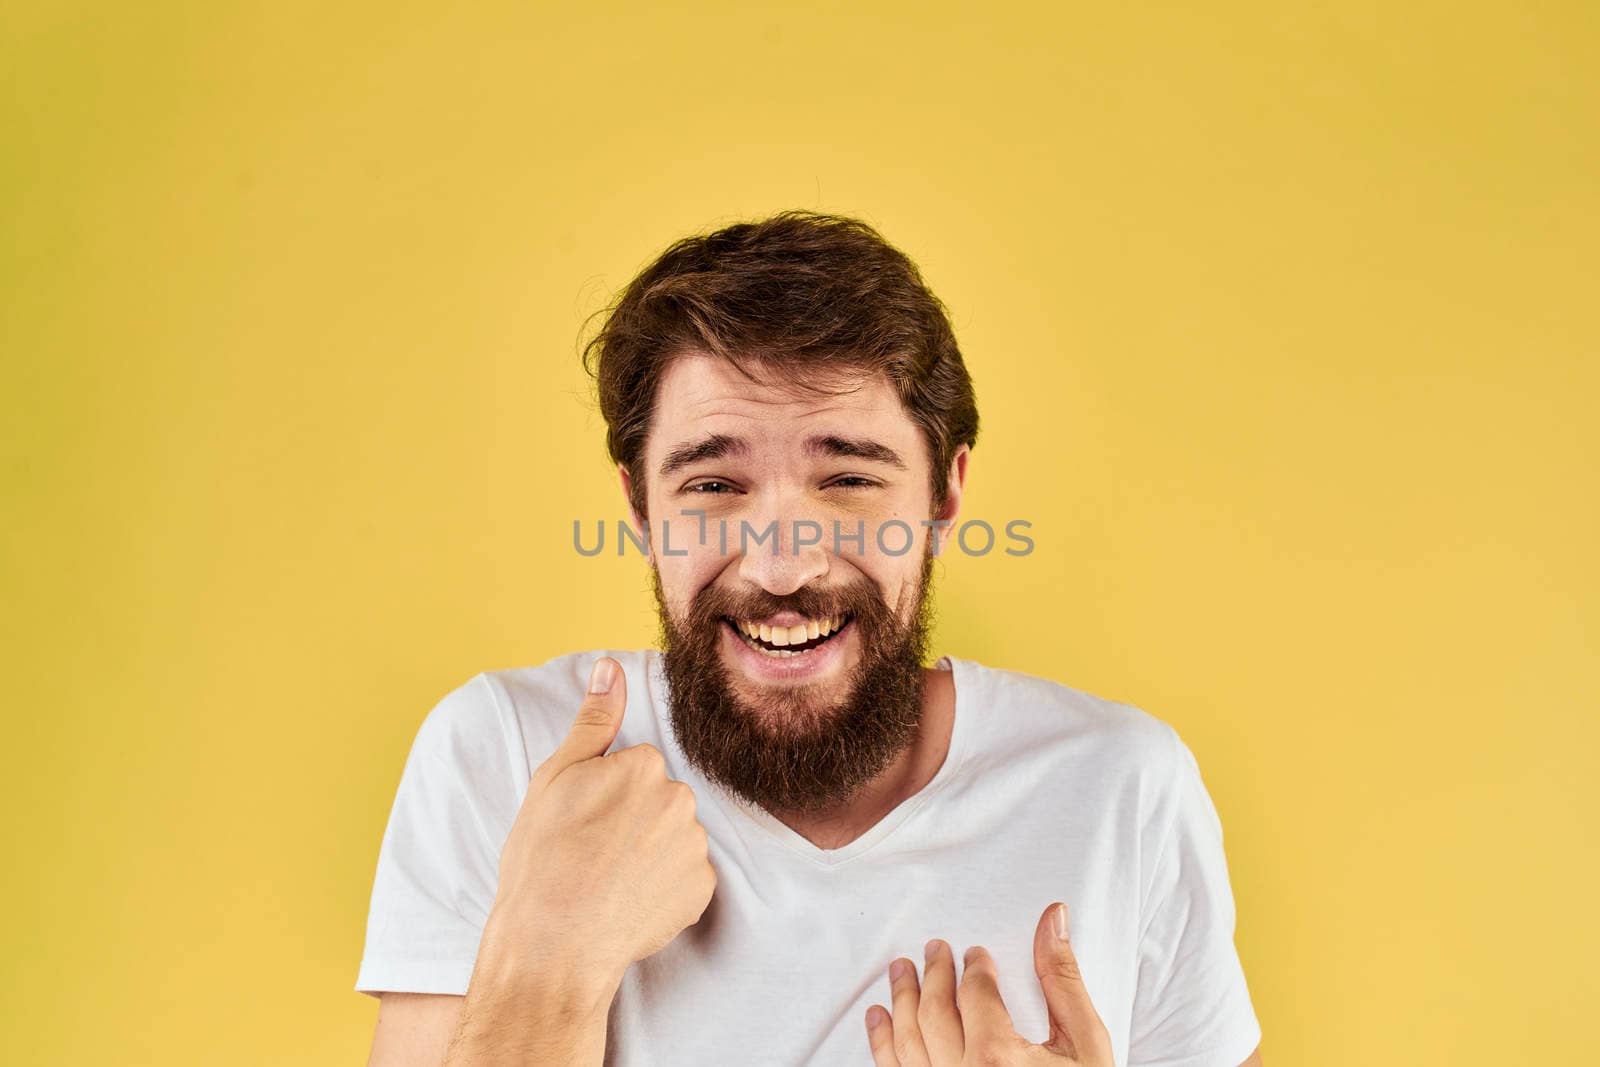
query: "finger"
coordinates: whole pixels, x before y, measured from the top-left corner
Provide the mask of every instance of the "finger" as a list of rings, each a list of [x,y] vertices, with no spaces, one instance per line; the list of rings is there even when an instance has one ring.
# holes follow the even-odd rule
[[[919,1011],[920,1026],[930,1062],[936,1067],[942,1067],[946,1064],[959,1064],[964,1054],[963,1029],[956,1002],[956,979],[953,953],[946,942],[935,938],[925,945],[925,961]]]
[[[1046,1047],[1061,1054],[1079,1058],[1102,1047],[1107,1039],[1107,1032],[1091,1001],[1068,936],[1069,916],[1066,904],[1054,903],[1044,911],[1036,928],[1034,942],[1034,963],[1047,1006],[1050,1030]]]
[[[599,657],[591,670],[588,691],[566,736],[558,747],[536,770],[533,778],[534,784],[544,785],[572,764],[603,755],[620,729],[626,704],[626,681],[620,665],[610,657]]]
[[[1013,1024],[999,992],[996,967],[990,954],[980,946],[974,946],[965,953],[961,977],[957,990],[957,1002],[963,1027],[965,1043],[968,1049],[978,1046],[998,1047],[1010,1044],[1016,1036]]]
[[[866,1014],[866,1022],[869,1043],[875,1067],[903,1067],[895,1053],[892,1025],[887,1011],[877,1004],[870,1006]]]
[[[898,958],[891,963],[889,972],[892,995],[892,1022],[894,1047],[902,1067],[929,1067],[929,1061],[919,1025],[918,1010],[920,990],[915,966],[908,959]]]

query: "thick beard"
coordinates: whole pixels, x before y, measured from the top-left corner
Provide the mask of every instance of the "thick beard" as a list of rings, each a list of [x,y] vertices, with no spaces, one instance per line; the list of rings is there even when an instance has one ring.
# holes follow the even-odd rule
[[[740,596],[711,584],[697,595],[682,626],[671,619],[655,569],[651,580],[657,600],[672,731],[687,760],[712,782],[771,813],[815,814],[832,810],[850,799],[914,741],[922,718],[923,669],[932,621],[931,575],[933,558],[930,552],[924,558],[912,621],[903,625],[868,579],[825,593],[806,586],[783,598],[760,591]],[[863,656],[850,672],[842,704],[821,703],[812,685],[771,690],[755,708],[735,694],[732,678],[719,653],[724,617],[759,618],[790,609],[808,618],[851,614]]]

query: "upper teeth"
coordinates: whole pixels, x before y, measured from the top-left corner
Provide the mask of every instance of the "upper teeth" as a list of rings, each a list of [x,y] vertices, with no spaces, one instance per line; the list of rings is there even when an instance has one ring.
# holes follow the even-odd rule
[[[741,620],[738,624],[741,630],[749,636],[779,646],[798,644],[810,639],[828,635],[839,628],[842,617],[836,616],[817,620],[808,620],[803,623],[790,626],[772,626]]]

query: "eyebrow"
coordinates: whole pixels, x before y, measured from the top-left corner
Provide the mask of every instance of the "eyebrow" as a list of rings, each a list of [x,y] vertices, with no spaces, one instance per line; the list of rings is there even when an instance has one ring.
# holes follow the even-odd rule
[[[883,464],[902,470],[907,469],[906,464],[899,454],[887,446],[866,438],[848,438],[835,435],[820,435],[806,439],[807,454],[854,458]],[[701,440],[679,446],[667,454],[659,469],[660,476],[665,477],[698,462],[749,453],[749,445],[742,439],[722,434],[713,434]]]
[[[862,438],[846,438],[829,435],[807,439],[807,453],[862,459],[885,464],[901,470],[906,470],[906,464],[894,450],[878,442]]]
[[[664,477],[700,461],[716,459],[733,454],[742,454],[748,451],[748,446],[740,439],[720,434],[714,434],[697,442],[681,445],[667,454],[660,467],[660,474]]]

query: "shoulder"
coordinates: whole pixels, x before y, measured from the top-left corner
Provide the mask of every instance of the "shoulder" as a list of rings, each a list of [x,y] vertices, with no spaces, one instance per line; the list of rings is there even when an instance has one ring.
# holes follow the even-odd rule
[[[455,764],[481,764],[489,760],[494,753],[507,751],[507,742],[514,740],[512,725],[488,675],[479,672],[439,698],[418,726],[411,759],[436,759]]]
[[[564,653],[540,664],[485,672],[483,679],[519,736],[520,743],[530,765],[536,765],[552,752],[566,734],[586,694],[589,676],[596,661],[603,656],[616,660],[622,667],[626,689],[624,721],[615,744],[617,748],[648,737],[652,713],[651,672],[656,664],[652,649],[594,649]]]
[[[600,656],[610,656],[622,664],[627,677],[630,707],[648,700],[645,691],[650,650],[619,650],[599,649],[562,654],[537,665],[481,671],[441,697],[419,725],[413,750],[415,756],[443,759],[453,764],[489,765],[509,752],[514,763],[525,768],[530,755],[542,760],[541,749],[553,749],[566,730],[583,699],[590,670]]]
[[[628,695],[630,703],[643,697],[640,687],[644,685],[650,649],[595,649],[571,652],[553,657],[540,664],[485,672],[484,676],[510,708],[520,713],[552,707],[560,709],[570,719],[584,698],[592,666],[600,657],[610,657],[622,665],[629,686]]]
[[[998,757],[1024,750],[1070,761],[1079,776],[1088,773],[1101,780],[1114,779],[1138,782],[1146,792],[1168,787],[1180,773],[1188,752],[1173,726],[1142,708],[1023,671],[988,666],[965,660],[956,662],[958,699],[969,716],[976,756],[986,750]],[[963,682],[969,692],[958,693]]]

